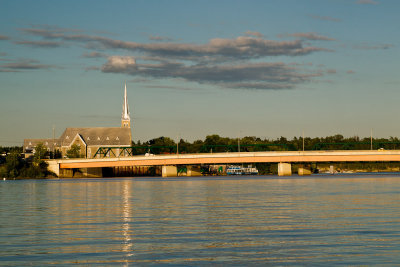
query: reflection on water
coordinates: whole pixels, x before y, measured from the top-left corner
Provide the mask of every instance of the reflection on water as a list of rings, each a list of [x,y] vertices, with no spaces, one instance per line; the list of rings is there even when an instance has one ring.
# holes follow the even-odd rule
[[[251,177],[199,178],[84,179],[0,181],[0,265],[94,264],[107,265],[113,263],[121,265],[128,264],[162,263],[187,265],[224,264],[246,265],[251,264],[356,264],[361,265],[397,263],[400,255],[400,175],[354,175],[350,176],[314,176],[306,178]]]

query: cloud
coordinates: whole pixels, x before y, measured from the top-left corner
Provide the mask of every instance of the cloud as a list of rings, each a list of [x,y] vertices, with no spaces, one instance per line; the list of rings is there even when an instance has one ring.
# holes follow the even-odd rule
[[[308,55],[317,52],[332,52],[332,50],[323,47],[319,47],[308,44],[305,40],[323,40],[330,41],[335,39],[313,33],[297,33],[290,35],[299,39],[287,41],[270,40],[263,37],[261,33],[248,31],[246,36],[239,36],[235,38],[215,38],[201,44],[175,42],[161,43],[157,42],[151,43],[144,43],[118,40],[111,38],[56,28],[44,27],[38,28],[19,29],[25,33],[41,38],[45,41],[53,41],[78,44],[94,50],[105,49],[113,53],[122,51],[129,55],[116,55],[110,56],[97,52],[85,53],[81,57],[89,58],[106,57],[107,61],[100,67],[87,67],[86,71],[99,69],[104,73],[114,73],[127,74],[140,79],[177,79],[195,83],[216,85],[221,87],[232,88],[273,90],[292,89],[300,84],[310,82],[326,74],[324,71],[312,70],[312,65],[275,62],[261,62],[268,58],[283,56],[288,57],[298,57]],[[161,40],[163,36],[155,39]]]
[[[0,40],[9,40],[10,38],[9,37],[4,35],[0,35]]]
[[[20,29],[26,33],[42,37],[46,39],[56,39],[65,41],[84,42],[92,48],[113,49],[121,49],[136,52],[141,52],[153,56],[159,56],[184,60],[205,61],[214,60],[227,61],[232,60],[255,59],[271,56],[294,56],[305,55],[319,51],[332,51],[324,48],[309,46],[305,46],[302,40],[286,41],[277,41],[251,37],[247,36],[240,36],[234,39],[215,38],[204,44],[170,43],[142,43],[123,41],[99,36],[95,36],[83,34],[68,34],[61,32],[53,32],[53,30],[29,28],[31,29]],[[322,40],[330,40],[331,38],[320,36],[312,34],[302,36]]]
[[[104,58],[108,57],[107,55],[99,52],[92,52],[88,53],[85,53],[81,56],[84,58]]]
[[[317,20],[328,21],[337,22],[341,22],[341,19],[331,17],[327,16],[310,15],[309,15],[309,17],[310,17]]]
[[[0,66],[0,73],[3,72],[7,73],[10,72],[18,72],[20,71],[9,69],[2,69]]]
[[[372,0],[359,0],[355,3],[360,4],[366,4],[375,5],[379,4],[379,2]]]
[[[292,34],[288,34],[288,36],[305,39],[310,40],[318,40],[329,41],[333,41],[336,39],[325,36],[319,35],[315,33],[294,33]]]
[[[1,65],[0,66],[0,70],[3,72],[14,72],[30,70],[51,69],[56,68],[60,68],[54,65],[41,64],[34,60],[21,60],[21,61],[13,63],[9,63]]]
[[[135,79],[128,80],[128,82],[137,83],[145,83],[152,82],[152,81],[151,79],[141,78],[133,78]]]
[[[13,43],[21,45],[25,45],[33,47],[42,48],[56,48],[62,46],[62,44],[61,42],[47,41],[16,41]]]
[[[136,67],[136,61],[134,57],[126,56],[110,56],[105,64],[103,65],[102,70],[104,72],[112,72],[116,73],[121,72],[132,71],[137,68]]]
[[[323,76],[318,72],[304,73],[293,67],[283,63],[254,63],[218,65],[207,64],[185,65],[183,63],[171,62],[167,62],[155,64],[137,64],[133,57],[111,56],[102,68],[102,72],[115,73],[123,73],[135,76],[139,76],[157,78],[178,78],[192,82],[212,84],[230,88],[265,89],[289,89],[294,88],[297,84],[310,81],[314,77]]]
[[[162,89],[172,89],[184,91],[190,91],[194,89],[183,87],[170,86],[160,85],[146,85],[143,87],[147,88]]]
[[[259,32],[251,31],[247,31],[246,30],[245,35],[259,37],[257,38],[262,38],[263,36],[264,35]]]
[[[357,45],[353,46],[353,49],[368,50],[386,50],[391,48],[395,46],[392,44],[379,44],[375,45],[363,44],[361,45]]]
[[[158,41],[172,41],[173,39],[168,37],[160,36],[149,36],[149,40]]]

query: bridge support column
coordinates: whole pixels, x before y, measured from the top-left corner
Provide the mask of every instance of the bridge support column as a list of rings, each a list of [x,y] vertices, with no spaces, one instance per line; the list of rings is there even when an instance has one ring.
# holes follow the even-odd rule
[[[58,162],[54,160],[50,160],[45,162],[49,163],[48,164],[48,168],[47,166],[48,171],[52,172],[58,176],[56,177],[60,177],[60,166]]]
[[[289,163],[278,163],[278,175],[281,176],[290,176],[292,175],[291,164]]]
[[[175,166],[168,166],[164,165],[163,167],[162,165],[162,177],[177,177],[177,167]]]
[[[103,169],[99,167],[97,168],[85,168],[81,169],[82,172],[84,177],[91,178],[99,178],[103,177],[102,170]]]
[[[298,169],[298,175],[300,176],[311,175],[311,169],[310,167],[300,166]]]
[[[187,166],[187,175],[188,177],[193,176],[199,176],[203,175],[201,173],[200,167],[196,166]]]
[[[73,178],[74,173],[73,170],[74,169],[60,169],[60,173],[59,178]]]

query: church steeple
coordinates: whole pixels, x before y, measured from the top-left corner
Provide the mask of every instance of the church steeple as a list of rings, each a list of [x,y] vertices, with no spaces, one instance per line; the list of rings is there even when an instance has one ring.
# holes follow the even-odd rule
[[[126,128],[130,128],[130,116],[128,103],[127,94],[126,81],[125,83],[124,99],[123,102],[123,108],[121,122],[121,127]]]

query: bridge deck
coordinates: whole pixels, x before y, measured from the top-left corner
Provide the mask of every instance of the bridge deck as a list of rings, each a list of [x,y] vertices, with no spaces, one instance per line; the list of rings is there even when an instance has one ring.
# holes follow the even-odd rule
[[[364,150],[362,151],[295,151],[273,152],[252,152],[230,153],[217,153],[168,155],[138,156],[119,158],[87,159],[72,159],[56,160],[61,168],[80,168],[103,167],[134,166],[180,165],[211,164],[257,163],[273,163],[286,162],[290,163],[297,162],[362,162],[391,161],[400,161],[400,150],[372,150],[368,151]]]

